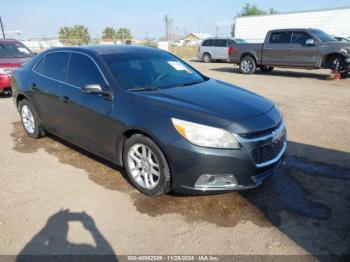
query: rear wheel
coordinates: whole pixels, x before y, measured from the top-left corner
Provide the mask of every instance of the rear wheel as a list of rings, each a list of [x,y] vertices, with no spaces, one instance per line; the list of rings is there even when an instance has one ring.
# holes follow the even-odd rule
[[[123,153],[123,162],[125,169],[132,184],[141,192],[149,196],[154,197],[170,192],[171,179],[169,166],[164,155],[158,146],[149,138],[141,134],[137,134],[129,138],[125,143]]]
[[[203,61],[206,63],[211,63],[212,62],[212,58],[210,54],[209,53],[205,53],[203,56]]]
[[[44,137],[45,133],[44,129],[38,119],[37,115],[35,111],[28,101],[24,99],[24,100],[20,101],[19,104],[19,110],[22,122],[22,124],[26,132],[30,137],[35,138],[39,138]]]
[[[261,66],[259,67],[262,72],[267,73],[272,72],[274,68],[274,67],[265,66]]]
[[[255,73],[256,69],[256,64],[255,60],[251,57],[250,56],[246,56],[241,59],[239,69],[240,67],[240,72],[243,74],[251,74]]]

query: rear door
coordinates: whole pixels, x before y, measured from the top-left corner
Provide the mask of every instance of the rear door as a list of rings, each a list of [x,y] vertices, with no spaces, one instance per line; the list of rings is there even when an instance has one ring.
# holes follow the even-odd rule
[[[314,67],[316,63],[316,56],[317,48],[316,44],[314,46],[310,46],[306,45],[306,41],[310,39],[314,39],[315,43],[317,42],[316,41],[311,35],[304,31],[293,31],[291,44],[287,54],[288,60],[290,65],[301,67]]]
[[[82,92],[82,87],[89,85],[100,85],[105,91],[110,88],[102,72],[95,61],[87,54],[75,52],[71,52],[68,69],[66,83],[62,87],[62,94],[63,98],[62,106],[62,110],[65,117],[65,132],[69,139],[89,150],[99,155],[109,159],[112,157],[115,147],[111,141],[114,141],[113,136],[115,135],[113,122],[110,117],[112,113],[113,105],[113,99],[96,94],[89,94]]]
[[[38,114],[40,119],[46,127],[56,132],[61,132],[63,117],[60,110],[61,98],[61,90],[67,69],[68,63],[69,53],[63,52],[53,52],[42,57],[33,69],[34,74],[31,82],[30,82],[32,93],[32,102]]]
[[[269,37],[266,41],[263,47],[262,62],[263,65],[281,66],[288,65],[287,56],[288,58],[287,51],[290,47],[292,32],[293,31],[275,31],[277,32],[272,32]]]
[[[202,58],[201,56],[202,59],[205,53],[209,53],[214,60],[213,55],[214,50],[215,52],[214,47],[215,49],[214,44],[214,40],[212,39],[208,39],[204,41],[201,47],[201,54]]]
[[[214,43],[215,47],[215,55],[214,59],[219,59],[221,60],[226,59],[224,60],[228,59],[228,40],[226,39],[215,39]]]

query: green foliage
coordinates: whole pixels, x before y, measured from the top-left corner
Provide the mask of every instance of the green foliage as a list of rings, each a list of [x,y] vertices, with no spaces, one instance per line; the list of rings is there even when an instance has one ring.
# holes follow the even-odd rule
[[[79,45],[88,44],[90,41],[90,35],[87,28],[85,26],[81,25],[75,25],[72,27],[67,27],[67,26],[60,28],[59,33],[59,40],[65,45]]]
[[[116,36],[116,32],[114,28],[112,27],[106,27],[103,32],[102,35],[102,39],[114,39]]]
[[[271,8],[267,11],[259,8],[255,5],[252,5],[248,3],[243,7],[241,14],[240,12],[239,16],[248,16],[263,15],[272,14],[276,14],[277,12],[275,9]]]
[[[132,38],[131,31],[127,28],[121,28],[119,29],[118,29],[115,35],[115,38],[122,41],[124,44],[127,40],[131,40]]]

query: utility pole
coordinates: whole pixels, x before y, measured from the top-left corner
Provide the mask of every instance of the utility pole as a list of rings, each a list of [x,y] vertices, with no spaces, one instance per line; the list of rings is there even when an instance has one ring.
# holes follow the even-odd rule
[[[169,25],[170,21],[168,20],[170,20],[168,15],[165,15],[164,20],[165,25],[166,37],[166,41],[169,41]]]
[[[216,26],[216,37],[219,37],[219,28],[220,27]]]
[[[0,15],[0,22],[2,33],[4,40],[6,38],[5,35],[4,29],[1,17]]]

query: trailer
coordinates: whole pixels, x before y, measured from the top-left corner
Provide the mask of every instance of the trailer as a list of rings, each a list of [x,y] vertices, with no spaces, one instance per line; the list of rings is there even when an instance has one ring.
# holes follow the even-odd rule
[[[253,43],[263,42],[268,31],[276,29],[301,28],[315,28],[320,29],[332,35],[350,37],[350,5],[349,7],[337,8],[324,10],[320,10],[296,12],[272,14],[272,15],[255,16],[235,17],[235,37],[244,39],[248,42]]]

